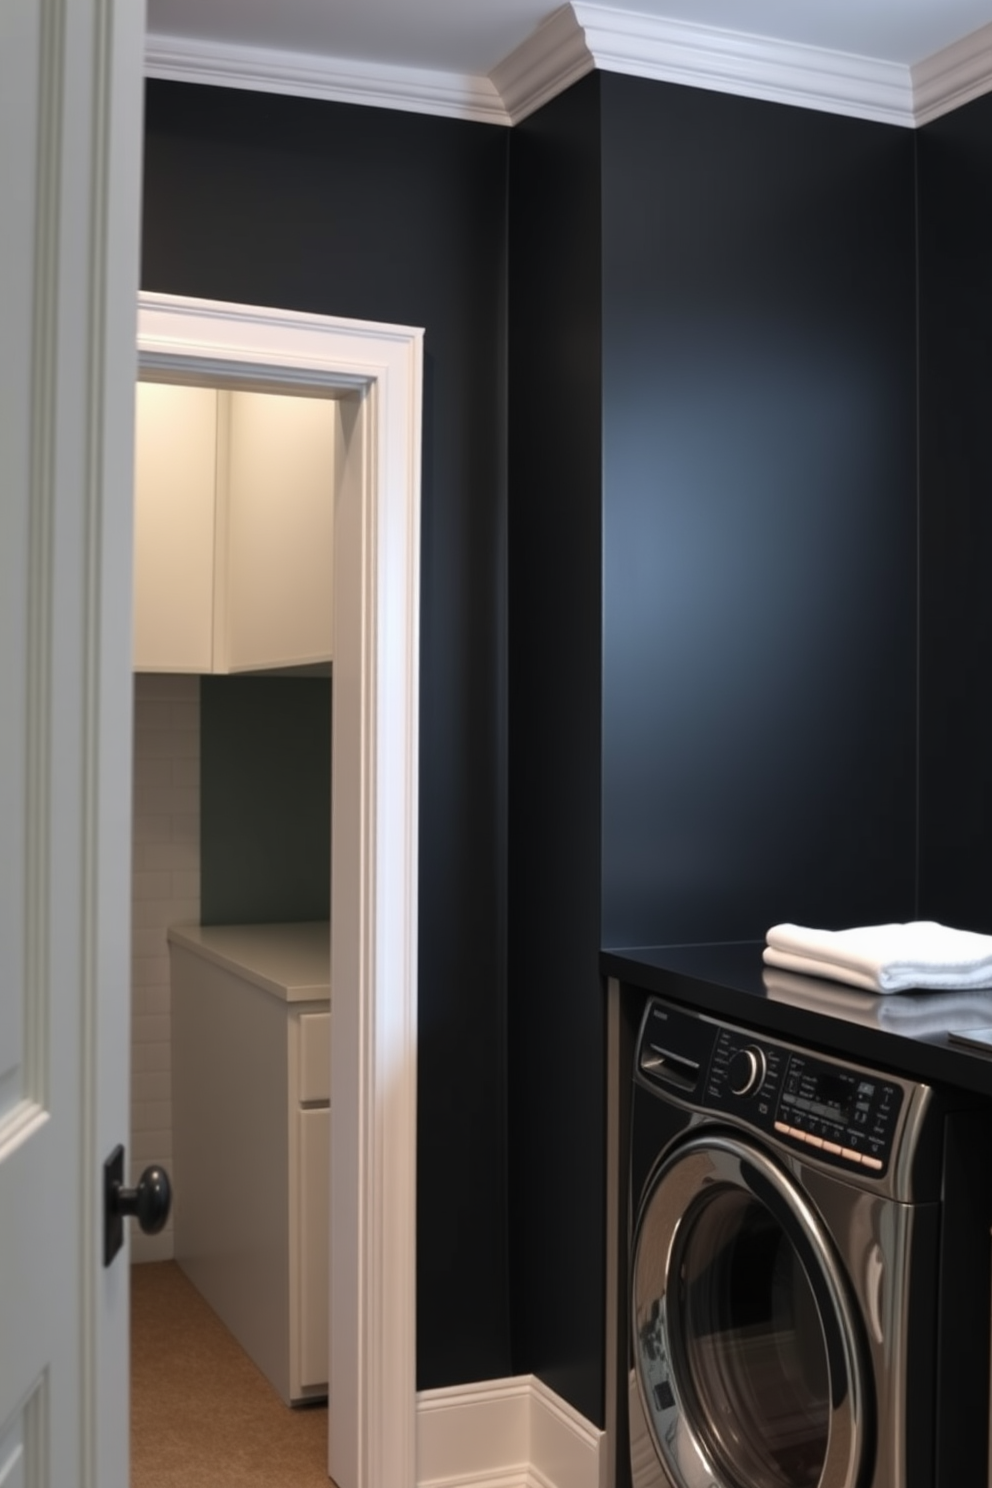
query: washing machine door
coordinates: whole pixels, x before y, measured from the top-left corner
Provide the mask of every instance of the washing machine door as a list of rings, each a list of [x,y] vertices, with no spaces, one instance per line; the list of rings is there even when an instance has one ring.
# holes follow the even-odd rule
[[[678,1488],[857,1488],[867,1447],[866,1388],[859,1329],[833,1245],[817,1214],[787,1173],[764,1148],[732,1133],[708,1131],[686,1139],[661,1163],[649,1184],[637,1221],[632,1260],[632,1443],[647,1433],[655,1452],[633,1452],[634,1488],[671,1482]]]

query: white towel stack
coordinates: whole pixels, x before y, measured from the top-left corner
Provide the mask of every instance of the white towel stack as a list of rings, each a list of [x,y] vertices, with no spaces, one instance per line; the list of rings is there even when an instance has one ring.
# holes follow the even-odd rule
[[[789,971],[832,979],[877,993],[891,993],[913,989],[950,990],[992,988],[992,936],[955,929],[930,921],[917,921],[828,931],[786,923],[775,926],[767,932],[764,962]]]

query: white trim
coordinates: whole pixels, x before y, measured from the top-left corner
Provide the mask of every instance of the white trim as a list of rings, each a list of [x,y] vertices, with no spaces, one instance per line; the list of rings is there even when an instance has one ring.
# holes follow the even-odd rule
[[[145,293],[139,299],[138,365],[157,379],[319,389],[343,394],[338,403],[344,433],[335,522],[340,525],[334,545],[335,661],[332,809],[332,986],[334,990],[331,1285],[330,1472],[341,1488],[413,1488],[415,1477],[415,1253],[420,432],[423,334],[420,330]]]
[[[485,77],[350,61],[346,59],[222,43],[152,33],[147,36],[145,77],[313,98],[508,125],[510,120],[493,83]]]
[[[906,66],[729,30],[659,18],[577,2],[558,11],[492,73],[514,124],[593,68],[909,126],[913,124],[910,72]],[[578,61],[584,51],[585,67]]]
[[[503,101],[511,123],[516,124],[593,70],[596,64],[587,44],[585,34],[575,15],[574,5],[566,4],[551,14],[528,39],[501,61],[489,74]]]
[[[916,124],[920,126],[992,90],[992,23],[971,34],[913,67],[912,73]]]
[[[912,94],[908,69],[902,65],[723,29],[649,17],[580,3],[571,6],[597,68],[885,122],[912,126]]]
[[[606,1481],[606,1436],[532,1374],[420,1393],[417,1400],[418,1435],[417,1488],[604,1488]]]
[[[576,0],[555,9],[537,29],[485,76],[449,73],[155,34],[147,37],[145,72],[150,77],[317,98],[508,125],[519,122],[594,69],[654,79],[909,127],[919,126],[992,89],[992,26],[987,26],[913,66],[733,31],[617,10]]]

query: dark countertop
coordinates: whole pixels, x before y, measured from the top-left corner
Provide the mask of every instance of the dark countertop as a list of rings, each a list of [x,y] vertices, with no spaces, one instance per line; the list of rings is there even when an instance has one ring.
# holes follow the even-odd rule
[[[876,996],[836,982],[776,971],[763,965],[763,941],[745,941],[694,945],[608,949],[601,951],[600,966],[604,975],[750,1028],[922,1080],[992,1097],[992,1056],[949,1041],[947,1029],[992,1025],[992,992],[914,992]]]

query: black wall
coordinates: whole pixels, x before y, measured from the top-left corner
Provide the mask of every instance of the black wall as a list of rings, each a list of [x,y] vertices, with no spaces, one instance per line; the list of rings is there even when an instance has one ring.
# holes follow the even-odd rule
[[[603,77],[603,551],[603,937],[608,946],[759,937],[780,920],[837,927],[913,917],[915,901],[916,687],[916,330],[914,140],[909,130],[607,74]]]
[[[510,255],[510,879],[511,1191],[514,1364],[537,1372],[595,1421],[603,1422],[604,1046],[597,947],[759,937],[778,919],[837,925],[913,916],[916,891],[916,319],[914,142],[911,132],[605,73],[587,79],[515,129],[511,142]]]
[[[506,1230],[504,581],[505,547],[505,181],[507,132],[497,127],[232,90],[153,82],[147,92],[142,288],[426,327],[423,462],[420,837],[418,1195],[418,1384],[423,1388],[509,1373]]]
[[[148,89],[144,287],[426,326],[423,546],[418,1324],[421,1388],[534,1370],[594,1421],[603,1421],[604,1048],[599,946],[759,936],[780,918],[829,925],[924,914],[992,928],[988,883],[992,821],[992,600],[986,578],[992,468],[992,102],[983,99],[919,132],[613,75],[591,75],[511,131],[427,117],[172,84]]]
[[[918,138],[920,188],[921,550],[921,911],[925,917],[992,931],[992,585],[989,580],[989,556],[992,551],[992,136],[992,97],[985,96],[921,129]]]
[[[599,78],[592,75],[515,128],[511,143],[510,248],[510,859],[510,1210],[514,1368],[539,1375],[592,1420],[600,1420],[604,1292],[604,1002],[598,973],[600,825],[601,320]]]

